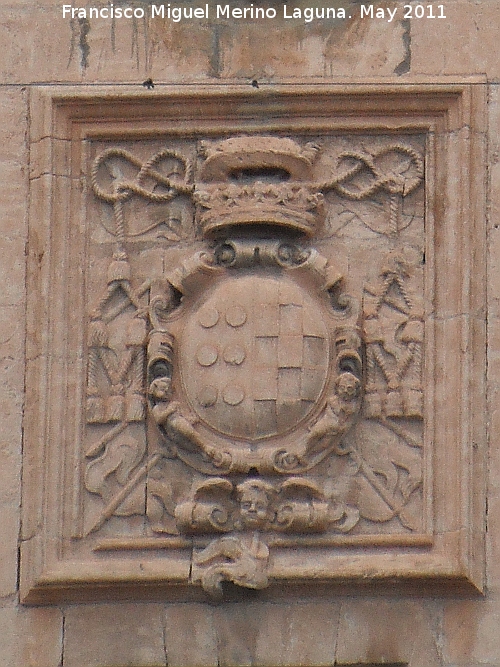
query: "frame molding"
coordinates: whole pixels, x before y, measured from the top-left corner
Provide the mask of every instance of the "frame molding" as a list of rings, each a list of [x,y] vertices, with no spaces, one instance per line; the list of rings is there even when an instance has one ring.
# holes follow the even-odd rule
[[[300,556],[284,542],[277,546],[270,574],[272,584],[265,595],[274,595],[281,587],[317,583],[345,590],[403,586],[411,590],[464,588],[479,591],[484,590],[485,441],[486,244],[486,93],[483,79],[435,80],[409,84],[381,81],[262,85],[258,90],[240,84],[159,86],[152,92],[130,86],[57,86],[33,88],[30,100],[30,207],[26,372],[26,408],[24,420],[23,513],[21,556],[21,599],[26,603],[134,597],[141,599],[201,597],[202,593],[190,586],[190,541],[180,539],[178,551],[162,551],[160,538],[143,539],[142,548],[127,548],[123,540],[111,540],[84,557],[70,554],[79,501],[81,442],[83,427],[84,336],[81,323],[85,315],[85,280],[83,272],[86,254],[85,184],[82,169],[89,140],[220,135],[231,132],[340,132],[428,133],[428,160],[436,177],[427,184],[426,225],[426,260],[425,447],[429,456],[427,503],[433,518],[430,537],[414,545],[372,546],[339,545],[313,550],[304,537]],[[67,336],[68,326],[77,336]]]

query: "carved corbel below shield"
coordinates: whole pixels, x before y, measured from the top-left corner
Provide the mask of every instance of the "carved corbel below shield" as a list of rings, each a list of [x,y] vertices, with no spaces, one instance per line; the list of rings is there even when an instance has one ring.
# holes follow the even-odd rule
[[[267,587],[269,582],[268,575],[269,548],[258,532],[248,534],[224,536],[211,542],[204,550],[193,553],[192,582],[200,582],[204,590],[215,600],[220,600],[223,596],[222,582],[227,581],[246,588],[259,590]]]
[[[353,528],[359,519],[359,513],[355,508],[346,506],[326,497],[323,491],[311,481],[298,478],[290,478],[277,487],[267,481],[257,478],[250,478],[238,484],[233,490],[229,480],[215,479],[199,484],[194,491],[192,500],[179,506],[176,513],[180,529],[201,533],[235,529],[231,535],[214,539],[203,550],[193,552],[192,581],[199,581],[206,592],[214,599],[222,599],[222,582],[229,581],[240,586],[255,589],[265,588],[268,584],[269,548],[268,544],[271,532],[309,533],[326,531],[332,525],[340,532],[347,532]],[[226,505],[232,492],[234,512]]]

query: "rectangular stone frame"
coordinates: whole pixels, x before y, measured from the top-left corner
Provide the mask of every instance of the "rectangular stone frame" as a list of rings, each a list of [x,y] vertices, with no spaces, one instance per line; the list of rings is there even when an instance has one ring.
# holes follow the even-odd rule
[[[281,585],[319,583],[350,591],[356,586],[383,588],[398,582],[411,589],[463,587],[481,591],[484,585],[485,427],[485,250],[486,228],[485,199],[485,88],[482,79],[442,80],[409,84],[377,81],[358,83],[264,85],[258,89],[242,85],[206,85],[162,86],[147,92],[141,86],[41,87],[32,90],[30,104],[30,212],[26,370],[26,406],[24,423],[23,512],[21,559],[21,599],[26,603],[111,598],[199,597],[201,593],[188,588],[191,553],[143,550],[137,553],[122,551],[119,558],[111,551],[89,553],[88,559],[69,558],[62,546],[74,534],[81,482],[80,441],[83,433],[85,285],[82,267],[85,261],[85,186],[82,173],[87,140],[94,138],[149,138],[157,136],[214,135],[230,132],[418,132],[427,133],[426,198],[426,261],[425,436],[426,466],[424,495],[428,503],[428,537],[411,546],[388,545],[312,548],[307,545],[277,549],[272,572],[270,594]]]

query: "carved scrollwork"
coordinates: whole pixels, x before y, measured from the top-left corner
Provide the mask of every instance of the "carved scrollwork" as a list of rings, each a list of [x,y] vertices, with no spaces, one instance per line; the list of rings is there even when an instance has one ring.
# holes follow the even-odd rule
[[[335,192],[340,198],[353,202],[368,202],[372,197],[381,195],[389,198],[387,220],[380,225],[374,225],[369,215],[364,217],[365,224],[374,231],[381,232],[394,239],[398,238],[403,228],[410,223],[402,223],[403,201],[418,191],[424,180],[424,158],[420,152],[407,143],[398,142],[371,149],[365,147],[361,150],[347,150],[338,154],[336,169],[331,179],[318,184],[319,189],[324,192]]]
[[[106,505],[112,500],[114,493],[112,484],[108,483],[111,476],[115,477],[116,488],[123,488],[127,483],[132,472],[141,461],[144,455],[145,443],[125,436],[115,438],[105,447],[105,451],[99,456],[91,461],[87,468],[85,478],[86,488],[91,492],[101,496]],[[137,502],[144,504],[143,496],[138,498],[131,494],[114,510],[116,514],[125,516],[137,513]]]
[[[424,172],[424,161],[421,155],[409,145],[401,143],[396,143],[384,147],[371,153],[367,151],[345,151],[338,156],[338,166],[344,173],[333,180],[319,184],[319,189],[325,191],[334,189],[347,199],[358,200],[368,198],[379,190],[384,190],[392,195],[408,196],[422,183]],[[362,185],[355,183],[355,178],[363,172],[369,174],[369,180]],[[353,183],[349,188],[347,183]]]
[[[249,478],[237,484],[223,478],[213,478],[196,483],[188,499],[176,506],[175,517],[179,531],[194,534],[201,534],[217,532],[245,532],[251,530],[294,533],[307,532],[323,532],[330,527],[339,532],[347,532],[353,528],[359,519],[359,512],[334,495],[329,495],[315,482],[294,476],[279,482],[261,478]]]
[[[168,149],[161,150],[144,162],[125,149],[110,148],[99,155],[93,163],[91,173],[91,181],[94,192],[99,199],[111,204],[128,201],[132,196],[138,196],[157,203],[170,201],[180,194],[192,195],[193,189],[193,168],[191,162],[178,152]],[[161,163],[167,159],[172,159],[181,166],[184,173],[182,180],[178,178],[179,174],[175,168],[171,175],[165,175],[158,168]],[[122,173],[117,163],[117,159],[125,161],[137,170],[136,178],[126,178]],[[107,190],[101,183],[100,172],[104,165],[113,177],[112,188]],[[168,192],[157,192],[153,189],[146,188],[144,183],[148,179],[166,188]]]
[[[233,509],[230,497],[234,486],[226,479],[212,478],[196,484],[188,501],[181,503],[176,507],[175,514],[178,527],[183,532],[226,532],[233,527]]]
[[[271,267],[275,266],[287,268],[303,266],[310,257],[311,251],[291,242],[283,242],[279,240],[257,239],[248,240],[244,239],[225,239],[223,243],[218,244],[214,251],[215,260],[218,265],[227,268],[240,269],[258,266],[263,267]]]

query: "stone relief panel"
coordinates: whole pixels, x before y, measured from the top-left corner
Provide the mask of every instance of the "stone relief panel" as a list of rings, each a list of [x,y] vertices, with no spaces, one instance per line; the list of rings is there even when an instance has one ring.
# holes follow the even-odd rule
[[[436,249],[433,238],[434,188],[441,175],[436,168],[436,126],[422,120],[389,128],[367,123],[362,116],[350,127],[314,119],[311,129],[294,129],[294,122],[257,129],[243,120],[236,129],[222,116],[202,130],[195,121],[181,133],[174,121],[140,133],[133,112],[103,128],[86,116],[84,134],[71,135],[73,171],[79,174],[72,205],[76,246],[63,248],[71,263],[80,248],[79,277],[69,274],[79,316],[63,324],[74,333],[78,369],[64,368],[76,395],[67,414],[75,435],[73,447],[62,448],[63,516],[59,525],[58,563],[88,572],[88,584],[112,586],[115,580],[149,595],[156,585],[182,584],[221,600],[226,581],[243,588],[264,589],[282,579],[308,581],[320,560],[321,579],[367,577],[366,572],[346,569],[347,554],[372,554],[383,576],[392,576],[391,559],[413,553],[400,575],[418,571],[418,557],[436,550],[436,523],[443,522],[433,491],[437,455],[431,432],[435,366],[434,326]],[[57,596],[66,586],[55,577],[46,588]],[[308,114],[295,108],[295,121]],[[102,574],[91,573],[97,562]]]
[[[337,137],[286,137],[256,134],[231,136],[217,141],[190,141],[176,150],[151,144],[148,159],[135,157],[134,146],[106,148],[93,144],[88,196],[96,213],[95,227],[104,227],[109,239],[99,241],[100,228],[94,234],[97,253],[108,247],[109,264],[97,303],[89,303],[88,344],[86,490],[103,501],[98,508],[84,495],[84,533],[110,533],[101,530],[112,517],[146,515],[146,533],[199,537],[209,542],[194,552],[193,578],[215,595],[222,579],[257,589],[266,586],[270,548],[277,535],[423,534],[428,523],[422,500],[423,464],[422,344],[424,340],[422,263],[424,250],[423,209],[425,137],[416,135],[397,142],[390,136],[341,137],[351,149],[339,151]],[[382,206],[378,224],[371,223],[372,239],[364,244],[348,229],[358,215],[358,202],[367,210]],[[353,217],[340,231],[325,231],[325,221],[342,215],[340,207],[351,209]],[[159,253],[163,259],[161,273],[147,257]],[[412,197],[410,220],[403,216],[403,201]],[[183,224],[174,221],[168,206],[174,202]],[[351,257],[354,244],[365,260],[357,264]]]

